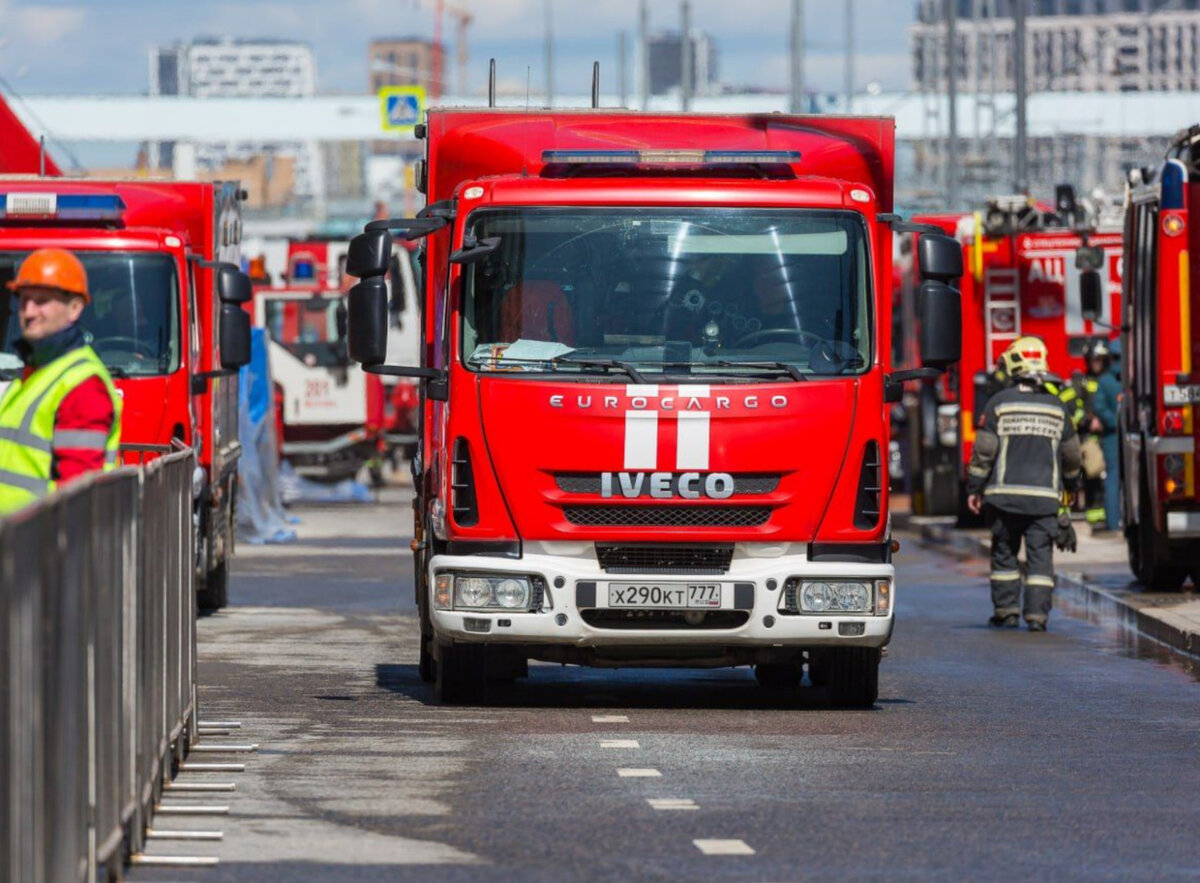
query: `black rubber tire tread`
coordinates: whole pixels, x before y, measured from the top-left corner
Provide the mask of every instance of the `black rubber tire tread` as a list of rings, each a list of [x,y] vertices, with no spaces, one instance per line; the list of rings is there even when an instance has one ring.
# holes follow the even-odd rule
[[[482,645],[462,644],[458,645],[441,645],[440,658],[436,665],[436,678],[435,687],[438,700],[444,704],[461,705],[477,705],[486,703],[488,676],[486,647]]]
[[[831,705],[842,708],[872,708],[878,697],[878,673],[882,654],[879,649],[866,647],[837,647],[826,651],[825,658],[818,667],[818,675],[814,682],[822,681],[827,688]]]
[[[197,606],[200,611],[212,612],[228,606],[228,567],[226,561],[221,561],[216,567],[208,572],[202,585],[197,590]]]
[[[759,685],[766,689],[775,690],[788,690],[796,688],[801,680],[802,668],[800,664],[792,663],[764,663],[754,666],[754,673]]]
[[[437,663],[432,653],[431,643],[432,638],[422,635],[420,640],[419,663],[419,675],[422,682],[431,684],[435,684],[437,679]]]
[[[1130,551],[1130,562],[1136,576],[1145,589],[1160,592],[1176,592],[1180,590],[1188,574],[1188,567],[1161,561],[1157,555],[1158,538],[1152,523],[1146,516],[1151,512],[1148,489],[1143,482],[1139,489],[1141,503],[1139,510],[1143,517],[1134,527]]]

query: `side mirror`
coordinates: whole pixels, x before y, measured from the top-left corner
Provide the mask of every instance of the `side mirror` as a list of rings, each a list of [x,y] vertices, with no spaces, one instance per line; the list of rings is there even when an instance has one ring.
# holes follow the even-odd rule
[[[478,241],[473,237],[464,237],[464,243],[462,248],[452,253],[449,258],[450,263],[463,265],[477,263],[496,251],[500,243],[500,237],[489,237]]]
[[[920,277],[924,280],[931,280],[943,283],[949,283],[958,279],[963,275],[963,262],[962,247],[958,241],[948,236],[937,234],[922,234],[918,240],[918,265]]]
[[[233,264],[221,263],[217,269],[217,291],[219,300],[223,303],[239,305],[250,301],[252,292],[251,282],[248,275],[242,272]]]
[[[962,333],[961,300],[959,292],[939,280],[922,282],[919,293],[920,345],[922,363],[925,367],[944,369],[961,359]],[[961,252],[959,252],[959,263],[961,269]]]
[[[1076,269],[1083,271],[1089,270],[1098,271],[1103,266],[1104,256],[1103,247],[1092,245],[1082,245],[1076,249],[1075,262]]]
[[[236,303],[221,303],[219,317],[219,333],[218,342],[221,367],[227,370],[237,370],[251,361],[251,327],[249,315]]]
[[[386,357],[388,292],[385,280],[380,274],[364,278],[350,289],[348,296],[348,325],[347,332],[350,357],[365,366],[380,365]]]
[[[389,269],[392,252],[392,236],[387,229],[375,229],[359,234],[352,239],[348,248],[345,270],[348,274],[363,279],[385,275]]]
[[[1084,319],[1090,321],[1098,320],[1103,313],[1103,284],[1100,274],[1094,269],[1082,270],[1080,277],[1080,289],[1081,311]]]

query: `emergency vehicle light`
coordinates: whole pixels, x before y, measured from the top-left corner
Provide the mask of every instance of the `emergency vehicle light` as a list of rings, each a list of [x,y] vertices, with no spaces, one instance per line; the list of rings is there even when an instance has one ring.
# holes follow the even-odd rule
[[[1180,161],[1172,159],[1165,162],[1161,175],[1160,182],[1161,186],[1160,205],[1162,209],[1185,209],[1184,198],[1184,187],[1187,177],[1186,169]]]
[[[543,150],[542,158],[544,163],[587,164],[697,165],[766,164],[785,164],[798,162],[801,155],[799,151],[713,150],[671,149],[647,150]]]
[[[4,194],[0,218],[36,218],[81,221],[96,221],[119,220],[126,206],[120,196],[113,194],[68,194],[22,192]]]

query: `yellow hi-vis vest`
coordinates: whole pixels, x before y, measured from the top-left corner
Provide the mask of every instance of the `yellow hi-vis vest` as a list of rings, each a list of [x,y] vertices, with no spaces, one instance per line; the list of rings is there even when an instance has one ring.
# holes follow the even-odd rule
[[[50,493],[55,487],[52,470],[54,447],[103,449],[106,453],[104,471],[116,468],[121,423],[121,404],[104,364],[89,345],[72,350],[38,369],[26,379],[14,380],[0,400],[0,517],[9,514]],[[64,398],[82,383],[96,376],[103,381],[113,403],[114,415],[113,425],[105,437],[98,431],[81,430],[55,434],[56,413]]]

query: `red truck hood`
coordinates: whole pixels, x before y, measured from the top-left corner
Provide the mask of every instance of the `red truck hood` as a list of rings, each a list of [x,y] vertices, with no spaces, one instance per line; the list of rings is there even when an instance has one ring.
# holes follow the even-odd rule
[[[843,466],[854,420],[857,383],[852,379],[761,384],[703,386],[545,383],[482,376],[479,381],[482,423],[495,474],[520,536],[527,540],[604,539],[809,541],[814,538]],[[712,479],[715,496],[705,496],[706,478],[714,473],[731,475],[735,492],[724,498],[724,477]],[[672,477],[657,479],[660,496],[651,495],[652,473],[670,473]],[[683,498],[678,476],[691,473],[684,489],[695,496]],[[661,497],[664,481],[672,486],[668,498]]]

